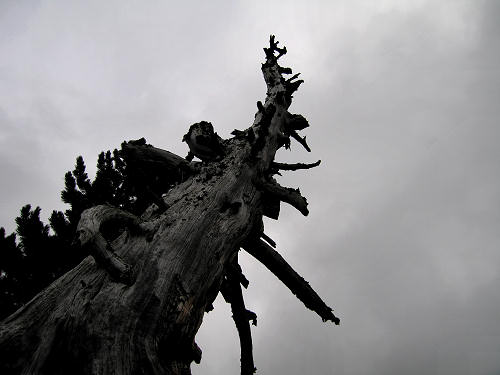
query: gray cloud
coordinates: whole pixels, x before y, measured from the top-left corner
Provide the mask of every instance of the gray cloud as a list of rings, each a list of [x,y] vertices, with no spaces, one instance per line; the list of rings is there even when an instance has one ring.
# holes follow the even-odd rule
[[[52,208],[64,208],[58,199],[65,171],[72,169],[75,157],[81,153],[92,171],[98,151],[116,147],[124,140],[145,136],[151,143],[183,155],[187,152],[180,139],[190,123],[204,119],[213,122],[222,136],[251,125],[257,100],[263,100],[265,88],[259,69],[268,33],[274,33],[290,50],[284,61],[304,76],[305,83],[297,93],[291,111],[305,115],[312,126],[305,131],[313,151],[310,155],[294,143],[291,152],[279,152],[281,161],[323,161],[317,169],[285,175],[282,184],[299,188],[309,199],[311,214],[306,218],[284,206],[279,222],[266,221],[266,231],[276,240],[280,251],[342,317],[341,327],[328,326],[301,305],[278,281],[251,258],[243,256],[244,269],[252,284],[246,292],[248,307],[259,315],[259,326],[253,329],[256,363],[260,373],[315,374],[488,374],[500,371],[500,332],[496,327],[500,303],[496,291],[499,280],[500,175],[498,169],[500,50],[498,46],[500,8],[495,1],[292,2],[262,2],[158,3],[88,2],[84,4],[61,2],[2,2],[0,29],[0,120],[1,224],[13,231],[13,220],[22,204],[41,205],[47,216]],[[219,300],[214,311],[207,315],[197,339],[205,354],[201,366],[192,366],[195,374],[237,373],[239,364],[238,341],[228,308]]]

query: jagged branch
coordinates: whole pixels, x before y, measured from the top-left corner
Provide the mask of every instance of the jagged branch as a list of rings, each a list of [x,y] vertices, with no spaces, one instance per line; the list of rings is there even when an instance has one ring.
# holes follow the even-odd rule
[[[293,114],[287,113],[286,120],[285,124],[287,129],[292,130],[302,130],[310,126],[307,120],[302,115],[298,114]]]
[[[270,42],[269,40],[270,45],[269,48],[264,48],[265,53],[267,58],[269,59],[273,59],[277,60],[278,59],[282,56],[287,53],[287,51],[286,47],[280,48],[278,46],[279,42],[275,40],[275,36],[271,34],[270,38]],[[274,52],[278,52],[277,56],[274,55]]]
[[[304,81],[303,80],[299,80],[295,81],[287,80],[285,85],[286,85],[287,94],[290,96],[296,91],[297,91],[300,86]],[[298,76],[298,75],[299,74],[295,75]]]
[[[278,47],[278,43],[275,39],[274,35],[270,36],[269,48],[264,48],[266,58],[266,62],[261,66],[268,89],[271,90],[274,86],[276,94],[277,92],[282,91],[280,95],[275,98],[283,100],[286,89],[284,85],[286,83],[281,74],[291,74],[292,72],[291,68],[284,68],[278,65],[278,59],[287,52],[286,47],[280,48]],[[267,95],[269,96],[269,90]],[[277,52],[277,57],[275,54]]]
[[[135,282],[132,267],[115,253],[105,235],[117,234],[117,229],[127,227],[131,233],[142,233],[143,231],[136,217],[131,214],[111,206],[105,205],[99,205],[88,209],[83,212],[77,227],[76,233],[75,244],[88,251],[93,257],[98,265],[104,268],[112,278],[127,285],[131,285]]]
[[[231,279],[236,279],[245,289],[248,288],[249,282],[248,280],[243,273],[241,267],[238,263],[237,261],[232,262],[226,266],[226,274],[230,275]]]
[[[293,93],[299,89],[300,85],[305,81],[301,80],[294,80],[301,74],[299,73],[298,73],[293,76],[285,81],[284,80],[285,91],[284,96],[287,102],[291,103]]]
[[[292,164],[282,163],[272,162],[271,165],[271,169],[276,170],[282,170],[293,171],[306,169],[310,169],[320,165],[321,161],[321,160],[316,161],[318,162],[312,163],[296,163]]]
[[[286,80],[285,83],[290,84],[291,82],[299,77],[301,73],[300,72],[295,74],[294,75]]]
[[[239,335],[241,355],[241,375],[249,375],[254,374],[256,370],[253,358],[253,347],[250,327],[249,322],[251,320],[255,326],[257,323],[257,318],[256,314],[246,309],[242,293],[239,277],[232,271],[236,268],[231,266],[227,271],[223,282],[221,286],[221,292],[226,302],[227,302],[231,305],[232,317],[235,323]]]
[[[312,288],[307,281],[302,278],[283,258],[279,253],[266,243],[260,239],[254,239],[243,244],[243,249],[258,260],[276,276],[280,280],[284,283],[297,298],[303,302],[305,306],[315,312],[325,321],[331,321],[338,325],[340,321],[333,313],[331,308],[327,306],[319,296]]]
[[[266,193],[280,200],[289,204],[294,207],[298,210],[305,216],[307,216],[309,212],[307,208],[307,201],[300,193],[299,189],[286,188],[280,185],[276,182],[261,182],[259,185],[262,190]]]
[[[291,130],[293,131],[290,131],[290,136],[294,138],[296,140],[309,152],[311,152],[311,150],[306,141],[306,137],[300,137],[296,131],[295,130]]]

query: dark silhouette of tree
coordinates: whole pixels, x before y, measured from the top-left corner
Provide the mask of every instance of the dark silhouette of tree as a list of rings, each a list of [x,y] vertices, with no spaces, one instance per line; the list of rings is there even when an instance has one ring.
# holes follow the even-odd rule
[[[63,212],[54,210],[51,215],[49,219],[50,226],[53,231],[57,237],[67,245],[70,245],[74,234],[71,224],[65,216]]]
[[[16,243],[16,235],[13,233],[7,236],[5,234],[5,230],[2,226],[0,229],[0,318],[5,316],[13,312],[21,306],[23,300],[21,296],[23,292],[22,281],[25,277],[22,273],[23,267],[23,259],[22,254]]]
[[[69,204],[70,208],[66,212],[66,216],[72,228],[75,229],[81,214],[85,209],[91,207],[92,186],[85,171],[85,165],[82,157],[80,155],[76,160],[75,168],[72,173],[68,171],[65,175],[65,187],[61,194],[61,198],[63,202]]]
[[[57,236],[50,236],[49,227],[40,220],[40,208],[31,209],[31,205],[26,205],[21,209],[20,216],[15,219],[17,226],[17,233],[19,240],[19,246],[16,242],[16,234],[6,235],[3,227],[0,231],[0,252],[1,256],[0,263],[1,280],[0,285],[1,301],[0,316],[3,317],[14,311],[76,263],[71,263],[63,256],[67,249]]]
[[[0,374],[190,374],[190,363],[201,361],[201,350],[194,341],[205,312],[213,309],[212,304],[219,292],[230,305],[240,340],[242,375],[255,373],[250,324],[256,324],[257,315],[246,308],[242,292],[249,284],[238,262],[238,253],[242,249],[259,261],[289,288],[305,306],[318,314],[323,320],[339,324],[339,319],[305,280],[289,265],[276,249],[276,243],[264,233],[263,215],[278,220],[281,202],[288,203],[304,215],[308,215],[307,202],[298,189],[280,186],[273,176],[285,170],[292,171],[311,168],[320,164],[283,164],[274,161],[276,152],[281,147],[290,148],[292,138],[310,152],[306,139],[297,133],[310,125],[304,117],[289,112],[293,94],[303,81],[297,80],[298,74],[285,78],[293,70],[278,65],[278,59],[287,52],[271,35],[262,70],[267,87],[265,103],[257,102],[257,111],[252,127],[233,131],[234,137],[224,140],[215,133],[211,123],[203,121],[192,125],[184,138],[190,150],[186,159],[148,144],[144,138],[122,143],[121,149],[99,154],[95,179],[91,183],[86,173],[83,158],[78,157],[73,171],[66,174],[62,200],[71,207],[64,213],[53,211],[50,220],[55,236],[39,219],[40,209],[26,205],[16,220],[20,242],[17,248],[13,237],[2,234],[6,260],[15,248],[22,251],[21,268],[33,285],[39,280],[50,282],[70,263],[66,250],[71,238],[72,246],[88,256],[70,271],[60,277],[0,324]],[[11,271],[6,267],[1,276],[5,280]]]
[[[116,148],[112,154],[109,150],[99,154],[97,160],[97,171],[93,182],[88,177],[83,156],[77,156],[73,171],[68,171],[65,175],[65,185],[61,195],[61,200],[71,206],[65,213],[53,210],[48,222],[54,234],[49,234],[49,227],[40,220],[40,207],[32,210],[30,204],[23,207],[16,221],[20,245],[16,245],[16,234],[5,237],[5,230],[2,228],[4,238],[1,249],[3,256],[1,263],[2,277],[0,283],[0,292],[3,296],[0,312],[0,319],[16,310],[44,288],[51,282],[76,265],[89,254],[78,247],[73,246],[75,231],[83,210],[101,204],[109,204],[139,215],[174,184],[165,177],[148,177],[128,166],[120,152]],[[131,141],[131,145],[145,145],[145,140]],[[127,148],[126,142],[123,148]]]

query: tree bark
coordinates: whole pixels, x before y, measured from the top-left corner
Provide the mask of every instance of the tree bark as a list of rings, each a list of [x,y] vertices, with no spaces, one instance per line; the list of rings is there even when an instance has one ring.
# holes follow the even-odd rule
[[[271,175],[283,165],[272,164],[277,149],[290,143],[290,137],[297,139],[296,130],[305,127],[305,118],[287,113],[293,94],[302,81],[285,80],[281,74],[291,74],[291,69],[278,66],[278,58],[287,51],[278,47],[272,35],[262,69],[268,89],[265,104],[259,103],[254,125],[223,142],[224,156],[220,161],[197,163],[189,162],[173,154],[145,145],[123,148],[138,166],[142,164],[179,174],[181,182],[169,192],[159,210],[152,206],[139,218],[114,207],[96,206],[84,212],[77,230],[77,242],[88,249],[91,255],[44,290],[0,324],[0,374],[189,374],[191,361],[200,362],[201,352],[194,340],[204,316],[225,282],[234,286],[231,301],[242,343],[242,373],[253,372],[250,331],[242,321],[241,312],[246,312],[232,264],[240,247],[262,235],[262,215],[271,196],[277,204],[279,214],[279,200],[291,204],[307,216],[307,203],[298,190],[284,188],[276,184]],[[320,316],[338,323],[328,307],[315,295],[322,308]],[[283,278],[279,270],[282,265],[288,273],[290,266],[274,261],[271,271]],[[300,291],[302,300],[309,300],[306,294],[315,292],[306,288]]]

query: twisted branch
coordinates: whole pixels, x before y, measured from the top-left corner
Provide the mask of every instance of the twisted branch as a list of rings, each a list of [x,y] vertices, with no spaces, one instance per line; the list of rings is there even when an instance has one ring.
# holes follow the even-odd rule
[[[99,205],[86,210],[81,214],[81,218],[78,224],[76,232],[75,244],[87,250],[94,258],[97,264],[104,268],[112,278],[127,285],[131,285],[135,282],[132,267],[116,254],[108,241],[105,237],[105,233],[115,233],[118,227],[126,227],[133,233],[140,233],[143,231],[134,215],[108,205]]]

